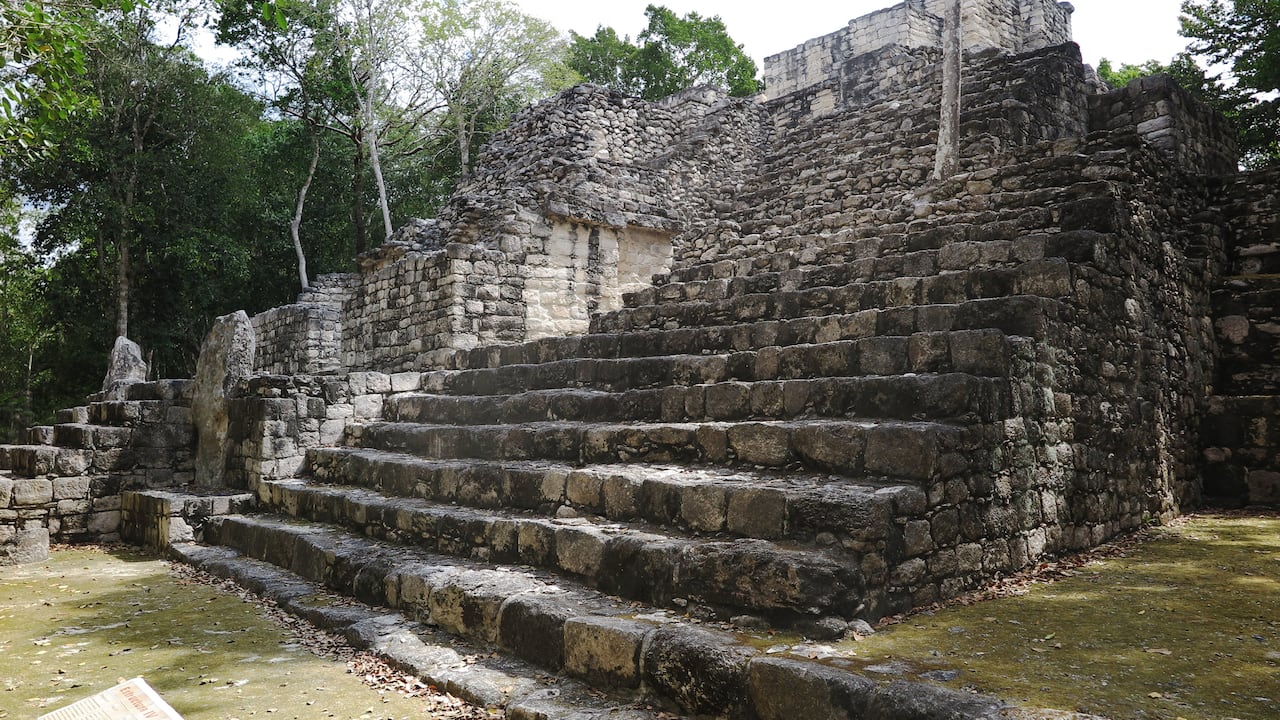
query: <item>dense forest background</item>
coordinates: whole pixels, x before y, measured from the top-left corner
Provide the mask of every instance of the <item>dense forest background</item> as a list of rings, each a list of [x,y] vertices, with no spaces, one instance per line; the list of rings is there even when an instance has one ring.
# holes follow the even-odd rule
[[[241,308],[252,314],[290,301],[316,274],[352,270],[354,259],[412,217],[432,217],[472,165],[481,145],[520,108],[579,81],[595,82],[652,99],[694,84],[713,83],[745,96],[761,90],[756,68],[718,19],[649,6],[647,28],[633,40],[602,26],[594,36],[565,35],[503,0],[7,0],[0,4],[0,441],[97,391],[114,337],[125,334],[143,347],[154,378],[191,375],[201,340],[215,317]],[[1249,163],[1260,166],[1279,159],[1280,0],[1198,0],[1182,6],[1190,53],[1165,63],[1099,68],[1112,84],[1158,70],[1170,73],[1238,123]],[[201,56],[213,41],[239,59],[216,67]],[[1216,76],[1204,67],[1227,68]]]

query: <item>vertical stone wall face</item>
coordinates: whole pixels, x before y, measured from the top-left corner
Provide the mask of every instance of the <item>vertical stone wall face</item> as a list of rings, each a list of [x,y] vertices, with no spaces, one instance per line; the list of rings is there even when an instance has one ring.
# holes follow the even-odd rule
[[[431,252],[412,252],[389,264],[365,273],[343,308],[342,366],[348,368],[373,368],[395,370],[432,364],[432,358],[443,350],[486,343],[510,342],[524,338],[523,269],[516,266],[504,252],[452,242],[442,250]]]
[[[1236,171],[1239,155],[1232,129],[1225,118],[1196,101],[1169,76],[1159,75],[1136,79],[1127,86],[1089,99],[1090,124],[1093,128],[1103,130],[1134,128],[1142,141],[1174,158],[1190,172],[1212,176],[1230,174]]]
[[[943,9],[952,0],[909,0],[898,5],[852,20],[845,29],[808,41],[795,49],[766,58],[764,72],[766,92],[771,99],[777,99],[828,81],[849,59],[896,45],[907,48],[941,47]],[[1070,5],[1049,0],[962,0],[963,46],[972,51],[993,48],[1020,53],[1071,42]]]
[[[1280,506],[1280,377],[1280,169],[1273,168],[1222,179],[1213,186],[1213,198],[1228,231],[1225,274],[1214,291],[1215,329],[1222,359],[1215,380],[1204,453],[1206,494],[1224,503]]]

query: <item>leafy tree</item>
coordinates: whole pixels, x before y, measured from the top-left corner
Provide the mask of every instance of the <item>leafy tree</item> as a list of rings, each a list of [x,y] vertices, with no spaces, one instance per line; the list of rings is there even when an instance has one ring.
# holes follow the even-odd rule
[[[559,32],[548,22],[526,15],[507,0],[439,0],[425,4],[421,20],[424,42],[418,54],[417,70],[429,80],[433,93],[442,103],[443,116],[439,121],[440,134],[452,139],[461,175],[466,175],[470,170],[472,151],[479,137],[505,124],[506,119],[525,104],[571,85],[578,77],[563,61],[567,49]]]
[[[1119,88],[1127,86],[1132,80],[1151,75],[1167,72],[1168,67],[1155,60],[1150,60],[1144,63],[1137,65],[1125,63],[1118,68],[1114,68],[1110,60],[1102,57],[1097,68],[1097,72],[1100,78],[1112,88]]]
[[[711,84],[726,88],[733,96],[748,96],[760,91],[756,64],[729,35],[722,20],[717,15],[705,19],[695,12],[680,17],[666,7],[649,5],[645,11],[649,23],[633,45],[629,37],[620,38],[612,28],[602,27],[590,38],[573,33],[568,65],[589,81],[608,86],[627,94],[655,100],[696,85]]]
[[[30,424],[32,418],[34,389],[37,383],[44,379],[35,362],[37,354],[52,338],[55,329],[40,322],[42,311],[40,290],[45,274],[37,259],[18,242],[19,222],[22,214],[19,200],[5,192],[0,205],[0,439],[12,438],[16,431]]]
[[[247,51],[247,57],[238,65],[253,76],[252,87],[258,88],[263,100],[274,110],[303,123],[311,152],[306,164],[310,171],[299,182],[292,202],[294,213],[289,228],[302,287],[310,285],[301,235],[301,229],[308,196],[320,165],[321,131],[332,132],[351,144],[349,205],[356,254],[363,252],[366,246],[364,163],[367,153],[365,123],[361,116],[342,37],[343,27],[338,18],[339,6],[337,0],[283,0],[275,4],[275,13],[262,13],[256,0],[219,0],[216,24],[218,41]]]
[[[34,160],[50,151],[54,145],[44,132],[44,127],[92,107],[91,100],[76,91],[74,82],[86,69],[86,49],[91,45],[97,11],[108,6],[107,0],[8,0],[0,5],[0,111],[0,154]]]
[[[35,247],[50,259],[44,296],[62,330],[57,352],[47,360],[57,376],[85,384],[71,387],[81,393],[101,378],[101,362],[114,334],[127,334],[153,351],[153,367],[159,374],[188,375],[208,322],[216,315],[238,307],[252,309],[279,302],[281,284],[277,247],[258,240],[260,190],[253,172],[258,163],[261,105],[234,87],[224,76],[210,76],[195,56],[179,45],[159,45],[152,40],[155,18],[137,11],[114,18],[90,60],[82,91],[97,99],[97,112],[67,120],[57,128],[62,151],[46,162],[23,168],[16,176],[18,192],[53,209],[38,226]]]
[[[1218,88],[1212,92],[1236,104],[1230,113],[1240,129],[1240,144],[1246,163],[1255,166],[1280,162],[1280,83],[1280,0],[1183,0],[1180,32],[1193,41],[1189,47],[1191,53],[1205,57],[1212,64],[1226,64],[1230,69],[1232,83],[1226,84],[1216,77],[1211,80]]]

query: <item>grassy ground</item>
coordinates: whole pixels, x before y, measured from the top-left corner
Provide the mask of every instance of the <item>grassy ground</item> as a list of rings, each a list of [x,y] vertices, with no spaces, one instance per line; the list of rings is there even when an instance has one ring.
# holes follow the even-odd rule
[[[426,701],[374,690],[348,671],[347,662],[319,657],[299,644],[287,629],[264,615],[261,606],[217,587],[181,581],[170,573],[167,563],[131,549],[57,549],[46,563],[0,569],[0,718],[34,718],[139,674],[187,720],[242,718],[304,719],[347,718],[425,718],[437,716]]]
[[[840,644],[836,649],[884,675],[929,676],[952,688],[971,688],[1032,706],[1082,711],[1120,719],[1134,718],[1275,720],[1280,717],[1280,517],[1202,515],[1151,532],[1153,538],[1112,557],[1063,570],[1055,582],[1027,582],[1016,588],[1018,595],[911,616],[861,642]]]
[[[1083,711],[1117,719],[1274,720],[1280,717],[1280,516],[1204,515],[1151,531],[1151,539],[1099,560],[1057,564],[1054,581],[1024,580],[1007,583],[994,593],[1012,596],[913,615],[871,637],[828,646],[794,645],[871,676],[933,679],[948,687],[973,689],[1031,706]],[[31,718],[139,674],[189,720],[240,718],[387,718],[478,717],[465,709],[439,711],[428,702],[368,688],[340,662],[314,656],[255,603],[218,588],[181,581],[160,561],[129,549],[56,551],[48,563],[0,570],[0,718]]]

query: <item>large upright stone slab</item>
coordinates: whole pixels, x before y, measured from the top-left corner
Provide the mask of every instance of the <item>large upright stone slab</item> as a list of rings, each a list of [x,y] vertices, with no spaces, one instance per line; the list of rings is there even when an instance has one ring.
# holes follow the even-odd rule
[[[231,390],[239,380],[249,377],[253,372],[256,342],[252,323],[244,311],[218,317],[202,345],[195,376],[192,403],[192,415],[197,437],[197,450],[195,468],[195,483],[203,487],[225,487],[225,473],[228,448],[228,397]]]
[[[139,345],[124,336],[118,336],[111,351],[107,371],[102,384],[102,392],[112,399],[123,399],[125,390],[130,384],[146,381],[148,368]]]

